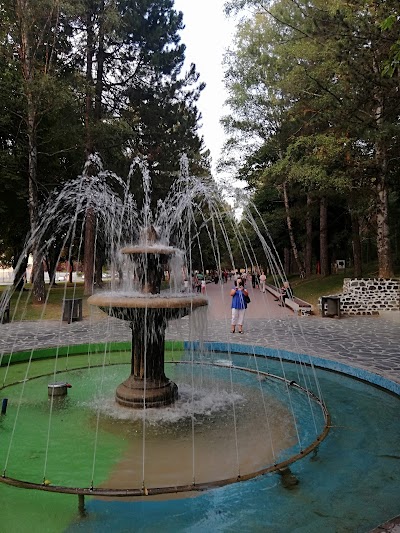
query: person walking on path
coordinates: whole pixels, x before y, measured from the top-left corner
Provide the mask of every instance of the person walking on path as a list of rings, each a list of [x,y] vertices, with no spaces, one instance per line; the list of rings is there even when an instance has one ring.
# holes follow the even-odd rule
[[[260,290],[262,293],[266,293],[265,292],[266,274],[265,276],[264,271],[262,271],[262,272],[259,279],[260,283]]]
[[[207,280],[203,279],[201,281],[201,292],[202,294],[206,294],[206,281]]]
[[[235,334],[236,326],[238,326],[238,331],[241,335],[243,332],[243,326],[245,311],[247,307],[246,299],[248,296],[248,291],[244,288],[242,280],[238,279],[235,283],[235,287],[231,290],[230,295],[232,296],[231,311],[232,312],[231,319],[231,332]]]

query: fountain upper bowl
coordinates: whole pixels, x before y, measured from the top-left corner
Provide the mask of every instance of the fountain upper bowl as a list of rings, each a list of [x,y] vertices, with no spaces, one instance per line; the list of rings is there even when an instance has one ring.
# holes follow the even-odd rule
[[[122,254],[142,254],[149,255],[147,254],[162,255],[171,256],[176,254],[181,251],[177,248],[173,247],[159,244],[158,242],[154,244],[142,244],[126,246],[120,250]]]

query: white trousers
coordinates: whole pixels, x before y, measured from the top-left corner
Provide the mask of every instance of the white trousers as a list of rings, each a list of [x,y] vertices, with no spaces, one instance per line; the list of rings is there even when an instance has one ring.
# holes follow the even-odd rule
[[[245,309],[238,309],[232,308],[232,312],[231,325],[234,326],[239,325],[243,325],[245,313]]]

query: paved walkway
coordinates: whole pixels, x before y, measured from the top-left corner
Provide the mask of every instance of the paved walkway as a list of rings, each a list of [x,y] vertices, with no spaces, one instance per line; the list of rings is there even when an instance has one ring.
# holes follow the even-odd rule
[[[354,317],[338,319],[322,318],[317,316],[307,317],[298,317],[290,310],[280,307],[270,294],[262,294],[256,289],[249,288],[251,300],[246,315],[243,335],[230,333],[230,284],[222,285],[208,284],[207,291],[209,302],[205,340],[259,345],[313,355],[347,364],[373,372],[400,384],[400,317],[397,313],[384,317]],[[99,311],[94,311],[92,317],[83,321],[70,324],[55,321],[23,322],[0,325],[0,355],[16,351],[28,350],[34,347],[47,347],[61,345],[100,342],[115,340],[129,340],[131,335],[128,325],[122,321],[107,318]],[[188,340],[190,336],[189,318],[170,322],[166,338]]]

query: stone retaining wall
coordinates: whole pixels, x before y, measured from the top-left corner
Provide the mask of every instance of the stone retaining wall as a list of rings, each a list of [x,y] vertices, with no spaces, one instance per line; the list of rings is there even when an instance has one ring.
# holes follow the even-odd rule
[[[341,314],[346,315],[376,315],[383,311],[400,311],[400,279],[385,279],[379,278],[357,279],[345,278],[343,285],[343,293],[330,296],[340,296],[340,304]],[[321,301],[319,301],[319,307],[321,310]]]

